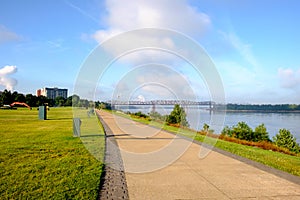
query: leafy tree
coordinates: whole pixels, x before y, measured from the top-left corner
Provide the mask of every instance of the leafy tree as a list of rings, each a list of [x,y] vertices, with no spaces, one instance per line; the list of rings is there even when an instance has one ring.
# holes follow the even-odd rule
[[[60,96],[59,96],[55,98],[55,106],[64,106],[65,100],[66,99]]]
[[[140,111],[137,112],[132,115],[134,115],[138,117],[145,118],[146,118],[150,117]]]
[[[19,93],[19,94],[16,95],[14,100],[17,102],[25,102],[25,96],[24,95]]]
[[[187,122],[185,110],[177,104],[176,104],[173,109],[173,111],[169,114],[171,115],[168,115],[166,119],[167,123],[172,124],[179,124],[180,126],[184,126],[189,127],[188,120]]]
[[[65,106],[72,106],[72,100],[73,96],[70,96],[66,99]]]
[[[232,131],[233,133],[233,137],[235,137],[239,139],[245,140],[252,141],[253,135],[253,130],[244,122],[238,122],[238,124],[237,125],[233,127]]]
[[[98,102],[100,101],[95,102],[96,105],[94,106],[100,109],[106,109],[111,110],[112,109],[111,104],[104,102]]]
[[[12,92],[5,89],[2,93],[1,96],[0,101],[2,105],[8,105],[12,103],[13,103],[13,98],[11,93]]]
[[[289,130],[285,129],[280,129],[278,134],[277,134],[273,137],[273,141],[276,145],[280,147],[284,147],[288,149],[293,152],[298,153],[300,152],[300,147],[298,143],[296,142],[296,138],[291,134]]]
[[[270,141],[269,137],[269,133],[268,133],[266,128],[264,124],[261,124],[255,128],[253,136],[255,136],[252,139],[252,141]]]
[[[79,107],[85,107],[87,110],[89,106],[89,101],[85,99],[80,99],[79,102]]]
[[[32,107],[38,106],[37,105],[37,97],[36,96],[31,94],[27,94],[25,97],[25,103]]]
[[[80,99],[80,97],[79,96],[74,94],[72,97],[72,105],[76,107],[79,107]]]
[[[233,133],[230,127],[229,126],[225,126],[222,131],[221,133],[222,135],[226,135],[230,137],[234,136],[233,135],[232,133]]]

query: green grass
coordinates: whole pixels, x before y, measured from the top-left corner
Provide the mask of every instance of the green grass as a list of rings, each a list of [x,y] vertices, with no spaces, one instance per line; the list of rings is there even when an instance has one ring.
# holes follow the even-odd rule
[[[204,136],[196,133],[195,131],[188,129],[182,129],[157,122],[149,121],[145,119],[141,118],[130,118],[128,115],[114,112],[114,113],[119,115],[145,124],[149,124],[177,134],[183,135],[187,137],[193,138],[195,140],[211,145],[215,147],[232,153],[261,163],[274,168],[290,173],[294,175],[300,176],[300,156],[293,156],[277,152],[261,149],[256,147],[248,146],[213,138]]]
[[[95,144],[98,147],[96,152],[90,153],[90,149],[86,148],[85,140],[80,138],[73,138],[73,132],[72,121],[73,117],[71,108],[51,108],[48,112],[48,120],[38,120],[38,112],[35,107],[31,110],[18,108],[18,110],[0,110],[0,150],[0,199],[96,199],[99,190],[100,178],[103,166],[104,138],[100,135],[104,133],[99,126],[96,132],[98,136],[92,137],[87,141],[95,150]]]

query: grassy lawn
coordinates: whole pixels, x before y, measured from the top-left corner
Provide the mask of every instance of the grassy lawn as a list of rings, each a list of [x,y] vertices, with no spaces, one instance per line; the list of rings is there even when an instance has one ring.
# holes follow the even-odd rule
[[[38,112],[35,107],[31,110],[19,108],[18,110],[0,110],[0,180],[0,199],[96,199],[98,194],[101,173],[103,165],[104,142],[103,133],[99,125],[97,130],[93,130],[97,136],[91,137],[84,137],[88,140],[73,137],[72,118],[73,120],[72,108],[51,108],[48,112],[48,120],[38,120]],[[91,154],[89,149],[86,146],[96,150]],[[83,118],[83,126],[86,124]]]
[[[292,156],[285,154],[262,149],[255,147],[247,146],[226,141],[209,137],[206,137],[202,135],[198,134],[194,131],[187,129],[179,129],[175,127],[166,125],[159,122],[150,122],[146,119],[134,117],[129,117],[128,115],[118,112],[113,113],[127,118],[133,119],[132,120],[158,127],[171,132],[189,137],[201,142],[212,145],[215,147],[249,159],[259,162],[271,167],[290,173],[295,175],[300,176],[300,156]]]

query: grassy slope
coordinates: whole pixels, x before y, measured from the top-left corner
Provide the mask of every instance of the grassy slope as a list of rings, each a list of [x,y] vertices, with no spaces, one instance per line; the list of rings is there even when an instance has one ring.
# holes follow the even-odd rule
[[[175,127],[164,125],[158,122],[150,122],[147,120],[140,118],[135,118],[134,116],[133,120],[143,123],[162,128],[168,131],[176,133],[189,137],[193,138],[198,141],[204,142],[208,144],[214,145],[216,147],[227,151],[240,156],[256,161],[272,167],[295,175],[300,176],[300,156],[292,156],[281,153],[265,150],[259,148],[248,146],[243,145],[216,139],[197,134],[193,131],[185,129],[179,129]],[[127,118],[131,118],[128,115],[117,113],[119,115]]]
[[[0,199],[14,198],[15,199],[63,199],[69,198],[76,199],[94,199],[97,197],[102,167],[102,162],[95,159],[84,146],[79,138],[72,137],[72,112],[71,108],[52,108],[48,113],[48,120],[38,120],[38,112],[36,109],[30,110],[25,109],[11,110],[0,110],[0,150]],[[103,137],[98,137],[99,143],[102,144],[102,158],[103,156],[104,141]]]

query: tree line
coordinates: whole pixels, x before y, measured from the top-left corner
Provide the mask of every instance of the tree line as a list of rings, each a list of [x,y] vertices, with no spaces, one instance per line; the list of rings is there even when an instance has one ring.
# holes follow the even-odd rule
[[[278,104],[274,105],[268,104],[259,105],[249,104],[227,104],[226,106],[227,110],[247,111],[300,111],[300,105],[292,104]]]
[[[89,107],[93,107],[95,104],[95,102],[84,99],[81,99],[78,95],[74,95],[67,97],[69,98],[64,98],[60,96],[55,98],[56,99],[50,99],[44,96],[38,96],[31,94],[27,94],[25,95],[16,91],[12,92],[7,90],[4,90],[0,95],[0,106],[9,105],[13,103],[14,102],[23,102],[27,104],[31,107],[36,107],[41,106],[47,104],[51,107],[54,106],[69,106],[84,107],[88,108]],[[96,102],[97,105],[100,105],[100,102]]]

